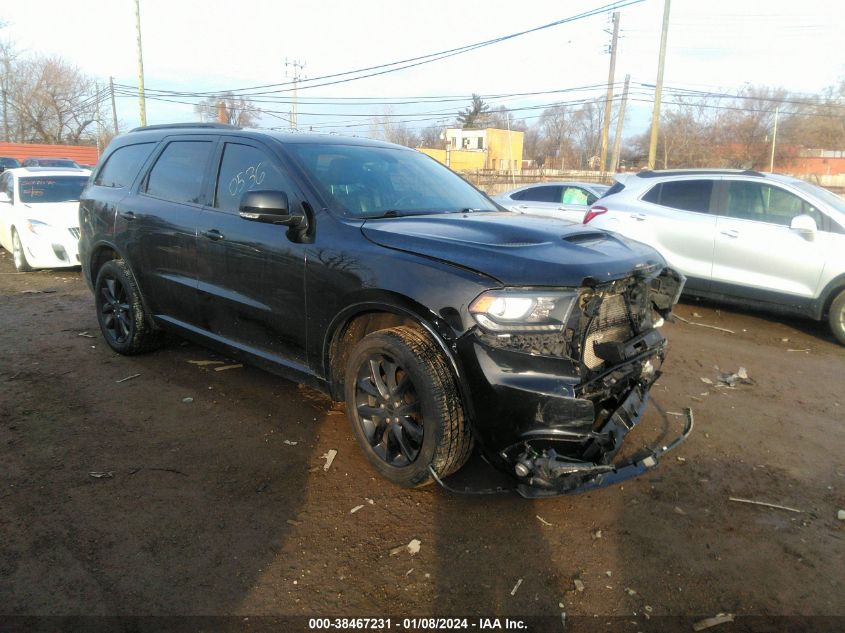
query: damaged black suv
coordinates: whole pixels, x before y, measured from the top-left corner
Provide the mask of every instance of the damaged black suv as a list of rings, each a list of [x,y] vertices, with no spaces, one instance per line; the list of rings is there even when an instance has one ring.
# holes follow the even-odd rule
[[[552,219],[508,213],[444,166],[412,149],[357,138],[250,131],[217,124],[142,127],[112,141],[80,199],[80,253],[104,338],[117,353],[134,354],[156,348],[165,329],[323,391],[345,404],[355,435],[369,462],[387,479],[405,486],[420,486],[460,470],[476,445],[487,460],[515,476],[520,493],[534,496],[574,492],[616,482],[649,468],[672,443],[620,463],[613,463],[626,434],[638,422],[665,353],[665,341],[658,329],[678,298],[684,280],[651,248],[609,233]],[[677,441],[689,433],[691,418]]]

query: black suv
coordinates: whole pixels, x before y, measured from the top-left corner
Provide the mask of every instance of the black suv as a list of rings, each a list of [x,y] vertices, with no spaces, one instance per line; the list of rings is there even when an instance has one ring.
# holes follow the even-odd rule
[[[102,157],[80,201],[82,271],[93,291],[101,330],[108,344],[119,353],[134,354],[155,348],[164,329],[323,391],[345,404],[354,432],[370,463],[389,480],[410,487],[437,481],[461,468],[477,444],[487,459],[517,477],[517,489],[526,496],[559,494],[602,486],[643,472],[673,443],[613,465],[624,437],[639,419],[664,356],[665,340],[656,328],[668,317],[684,283],[653,249],[605,232],[552,219],[510,214],[438,162],[412,149],[358,138],[249,131],[218,124],[145,126],[115,139]],[[689,419],[677,442],[687,436],[693,420]]]

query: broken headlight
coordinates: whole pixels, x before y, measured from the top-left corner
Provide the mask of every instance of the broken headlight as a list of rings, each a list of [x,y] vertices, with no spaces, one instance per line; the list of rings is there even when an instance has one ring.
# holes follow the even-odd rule
[[[578,293],[573,290],[539,288],[535,289],[508,288],[483,293],[470,304],[469,311],[482,329],[490,333],[497,334],[535,332],[560,332],[567,322],[578,297]]]

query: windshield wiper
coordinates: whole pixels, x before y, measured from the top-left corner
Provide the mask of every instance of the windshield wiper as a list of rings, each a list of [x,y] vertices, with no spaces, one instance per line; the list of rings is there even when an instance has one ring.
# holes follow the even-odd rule
[[[400,217],[400,212],[396,210],[388,210],[379,215],[365,216],[363,215],[364,219],[378,219],[385,218]]]

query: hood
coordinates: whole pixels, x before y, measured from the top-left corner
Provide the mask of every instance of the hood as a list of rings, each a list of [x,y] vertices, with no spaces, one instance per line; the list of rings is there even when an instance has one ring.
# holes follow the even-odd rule
[[[79,204],[76,200],[67,202],[45,203],[22,203],[22,208],[19,208],[19,214],[30,220],[37,220],[59,228],[68,228],[79,227]]]
[[[509,213],[476,213],[467,214],[448,214],[367,220],[360,229],[369,240],[382,246],[405,251],[455,264],[492,277],[506,285],[566,286],[577,287],[588,277],[599,283],[628,276],[635,267],[653,264],[663,265],[664,261],[656,251],[646,245],[626,239],[616,234],[550,218]]]

